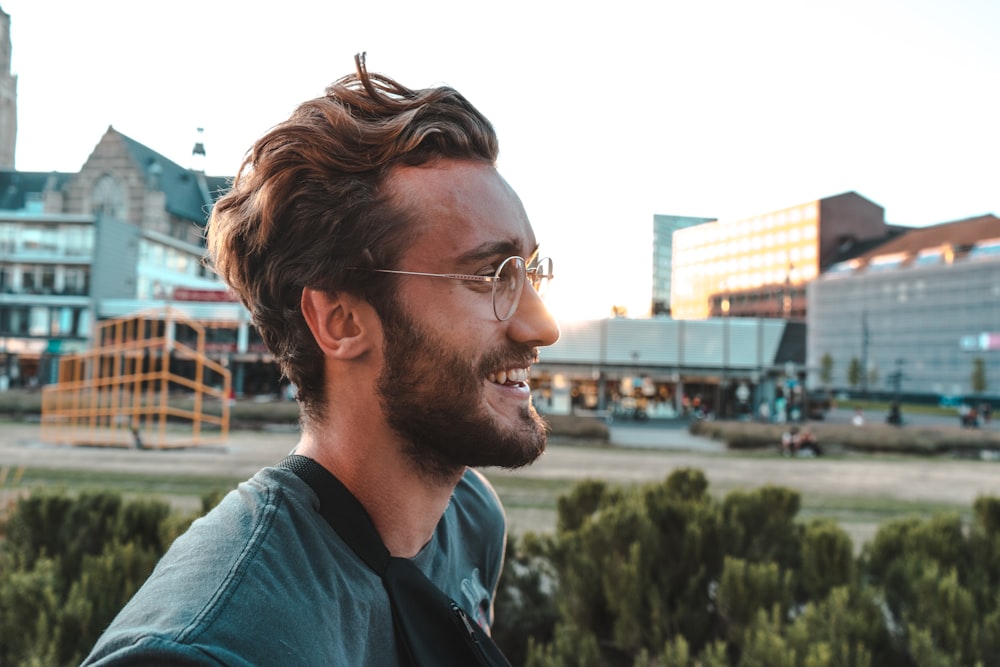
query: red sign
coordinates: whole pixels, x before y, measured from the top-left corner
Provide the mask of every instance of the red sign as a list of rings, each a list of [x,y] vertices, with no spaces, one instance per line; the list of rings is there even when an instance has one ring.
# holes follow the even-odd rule
[[[185,288],[174,288],[173,293],[173,299],[177,301],[218,302],[234,302],[235,298],[227,289],[207,289]]]

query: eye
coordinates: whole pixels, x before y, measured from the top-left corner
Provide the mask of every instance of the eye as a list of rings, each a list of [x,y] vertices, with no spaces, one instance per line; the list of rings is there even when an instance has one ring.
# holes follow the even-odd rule
[[[488,292],[494,289],[493,281],[492,279],[495,275],[495,269],[485,268],[473,274],[477,277],[488,278],[492,280],[469,280],[466,284],[471,289],[482,292]]]
[[[512,292],[519,293],[523,285],[523,281],[525,274],[523,260],[517,257],[511,257],[504,261],[499,270],[495,287],[497,292]]]

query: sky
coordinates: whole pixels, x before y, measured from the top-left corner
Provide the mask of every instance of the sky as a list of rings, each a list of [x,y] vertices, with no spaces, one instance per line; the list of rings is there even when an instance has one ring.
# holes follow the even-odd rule
[[[206,173],[232,176],[252,141],[332,81],[353,71],[353,54],[366,51],[369,70],[388,75],[413,88],[444,84],[457,88],[495,124],[500,140],[499,170],[519,193],[544,253],[555,258],[550,307],[560,319],[605,317],[616,304],[635,317],[647,314],[651,295],[653,214],[741,219],[852,190],[885,208],[887,223],[922,226],[1000,211],[1000,3],[995,0],[638,0],[587,3],[565,0],[508,0],[488,4],[463,0],[326,1],[190,0],[153,4],[123,0],[0,0],[12,23],[12,71],[18,78],[17,170],[78,172],[109,125],[188,168],[199,126],[207,152]]]

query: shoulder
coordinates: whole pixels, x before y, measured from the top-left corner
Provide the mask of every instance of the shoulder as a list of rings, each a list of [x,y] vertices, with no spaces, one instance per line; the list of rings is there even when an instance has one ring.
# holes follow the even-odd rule
[[[476,470],[469,469],[462,478],[454,490],[447,514],[457,521],[463,535],[478,534],[485,542],[506,540],[507,521],[502,503],[492,485],[483,474]]]
[[[143,586],[121,612],[96,645],[90,660],[97,664],[114,664],[132,654],[138,660],[164,654],[224,657],[226,664],[287,664],[289,647],[297,646],[301,656],[330,654],[331,646],[347,649],[342,639],[359,623],[352,615],[368,618],[381,613],[378,597],[366,593],[380,585],[377,577],[361,564],[315,510],[318,503],[312,491],[291,472],[268,467],[230,493],[211,512],[193,523],[187,532],[176,540]],[[305,622],[301,609],[314,609]],[[270,637],[270,641],[247,641],[257,637]]]
[[[470,507],[475,511],[503,514],[502,504],[493,486],[483,474],[477,470],[469,468],[465,473],[457,485],[453,494],[453,502],[462,504]]]

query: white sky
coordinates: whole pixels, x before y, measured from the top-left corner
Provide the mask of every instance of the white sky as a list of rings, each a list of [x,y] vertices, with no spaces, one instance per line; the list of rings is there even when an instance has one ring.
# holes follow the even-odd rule
[[[1000,211],[1000,2],[996,0],[624,0],[603,4],[564,0],[506,0],[486,5],[468,0],[315,1],[185,0],[157,4],[122,0],[0,0],[12,20],[13,70],[18,77],[19,127],[16,168],[31,171],[78,171],[109,125],[187,167],[198,127],[205,127],[208,174],[231,176],[254,139],[336,78],[353,70],[353,53],[367,50],[369,67],[415,88],[446,82],[461,91],[495,123],[501,140],[501,171],[521,195],[544,251],[555,258],[552,304],[559,317],[604,317],[614,303],[625,305],[634,317],[647,312],[650,298],[653,213],[730,218],[746,217],[852,190],[885,207],[888,222],[920,226]]]

